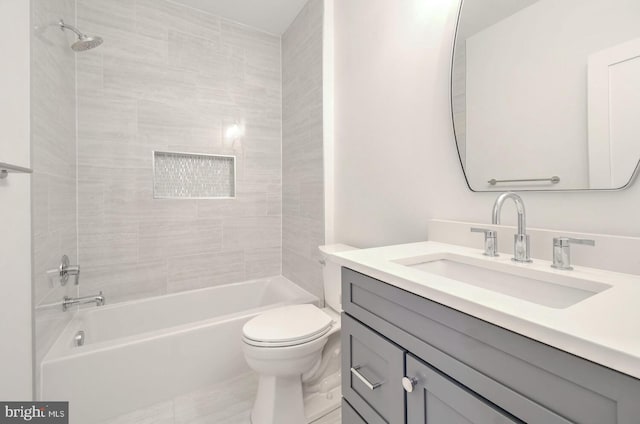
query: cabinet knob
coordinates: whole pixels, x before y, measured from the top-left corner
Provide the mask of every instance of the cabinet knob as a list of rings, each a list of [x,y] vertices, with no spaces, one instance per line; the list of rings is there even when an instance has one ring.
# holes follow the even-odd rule
[[[413,392],[414,389],[418,382],[416,378],[404,377],[402,379],[402,385],[405,391],[409,393]]]

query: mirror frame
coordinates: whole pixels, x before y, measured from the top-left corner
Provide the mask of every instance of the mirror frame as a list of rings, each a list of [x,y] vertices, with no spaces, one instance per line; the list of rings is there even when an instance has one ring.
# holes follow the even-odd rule
[[[456,122],[454,112],[453,96],[454,84],[454,71],[455,53],[458,42],[459,29],[463,6],[466,0],[461,0],[458,9],[451,53],[450,67],[449,94],[450,111],[455,145],[459,163],[461,167],[465,180],[467,186],[471,192],[478,193],[522,192],[612,192],[625,190],[632,186],[640,173],[640,158],[628,181],[625,185],[615,188],[603,188],[593,189],[589,188],[563,189],[555,189],[551,188],[543,189],[520,189],[516,187],[507,187],[503,190],[498,189],[494,190],[476,190],[471,185],[462,160],[456,129]]]

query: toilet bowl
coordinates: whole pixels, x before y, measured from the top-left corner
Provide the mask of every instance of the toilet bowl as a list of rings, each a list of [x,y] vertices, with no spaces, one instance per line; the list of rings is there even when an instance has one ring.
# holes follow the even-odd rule
[[[327,253],[351,250],[355,249],[345,245],[329,245],[320,248],[325,260],[323,273],[326,308],[322,309],[310,304],[288,306],[270,310],[248,321],[243,328],[243,349],[247,363],[259,376],[258,390],[251,416],[251,424],[302,424],[316,418],[305,412],[303,383],[309,381],[317,382],[327,370],[328,364],[336,361],[336,337],[340,329],[340,266],[327,259]],[[330,352],[323,352],[328,340],[332,340]]]

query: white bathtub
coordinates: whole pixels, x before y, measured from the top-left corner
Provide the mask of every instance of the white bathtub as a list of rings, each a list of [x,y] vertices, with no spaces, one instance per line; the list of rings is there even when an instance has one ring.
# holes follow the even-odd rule
[[[90,424],[157,403],[236,376],[249,371],[241,349],[241,329],[246,321],[265,310],[286,304],[315,303],[318,299],[284,277],[279,276],[188,292],[82,310],[78,312],[45,357],[41,365],[41,400],[70,401],[71,424]],[[74,335],[81,330],[85,332],[85,346],[74,346]]]

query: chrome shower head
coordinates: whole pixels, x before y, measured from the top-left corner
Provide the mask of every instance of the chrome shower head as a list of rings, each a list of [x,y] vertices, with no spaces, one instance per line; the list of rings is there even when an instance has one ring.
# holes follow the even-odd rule
[[[80,52],[88,50],[95,48],[99,46],[103,43],[103,39],[98,36],[85,36],[78,38],[80,39],[71,45],[72,50],[77,51],[75,52]]]
[[[99,46],[103,43],[103,39],[98,36],[88,36],[77,29],[73,26],[64,23],[62,19],[58,23],[62,31],[69,30],[73,32],[78,36],[78,40],[70,46],[76,52],[81,52],[89,50],[95,48]]]

